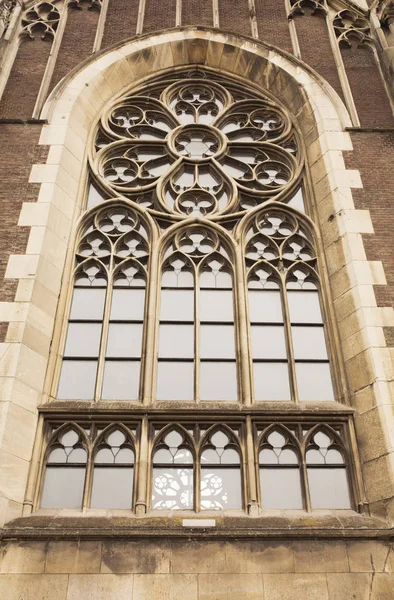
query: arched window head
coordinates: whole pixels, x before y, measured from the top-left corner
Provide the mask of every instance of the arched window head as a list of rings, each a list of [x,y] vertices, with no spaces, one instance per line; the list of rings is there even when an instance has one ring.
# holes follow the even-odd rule
[[[93,465],[93,479],[90,504],[91,508],[126,509],[132,509],[134,469],[135,456],[133,440],[130,433],[122,427],[110,427],[97,440],[93,453],[94,458]]]
[[[77,245],[74,278],[74,286],[64,351],[64,355],[57,397],[63,399],[95,400],[101,398],[111,400],[135,400],[139,398],[139,391],[145,300],[145,291],[148,272],[150,247],[147,229],[137,212],[125,204],[109,204],[96,209],[85,222]]]
[[[41,502],[41,508],[73,508],[77,509],[82,507],[86,472],[87,454],[85,434],[77,426],[67,425],[54,432],[48,447]]]
[[[203,441],[201,456],[200,501],[202,510],[215,510],[242,509],[243,504],[242,495],[241,472],[241,461],[239,443],[235,434],[227,429],[214,429],[208,432]]]
[[[191,441],[187,433],[178,428],[166,428],[164,432],[159,435],[156,441],[153,453],[152,509],[192,509],[194,505],[194,461]]]
[[[328,427],[321,427],[315,429],[309,434],[306,447],[306,461],[310,494],[311,508],[316,509],[329,509],[351,508],[351,502],[345,457],[346,453],[339,435]]]
[[[292,433],[284,428],[270,428],[263,433],[260,440],[259,457],[260,484],[261,496],[261,505],[263,509],[302,509],[304,505],[301,483],[300,460],[300,450],[297,441]]]

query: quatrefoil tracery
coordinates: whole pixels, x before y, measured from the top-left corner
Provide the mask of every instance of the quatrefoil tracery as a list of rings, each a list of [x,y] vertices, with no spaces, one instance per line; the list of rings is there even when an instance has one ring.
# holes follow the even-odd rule
[[[141,88],[136,94],[120,101],[103,115],[96,138],[92,169],[100,177],[102,186],[111,196],[115,192],[156,211],[200,218],[210,218],[216,215],[243,212],[281,194],[279,199],[283,201],[285,191],[297,181],[302,167],[297,150],[297,137],[290,120],[280,108],[267,99],[219,79],[215,82],[203,77],[202,70],[186,76],[178,73],[177,80],[170,76],[150,88]],[[244,192],[248,193],[250,199],[245,199]]]

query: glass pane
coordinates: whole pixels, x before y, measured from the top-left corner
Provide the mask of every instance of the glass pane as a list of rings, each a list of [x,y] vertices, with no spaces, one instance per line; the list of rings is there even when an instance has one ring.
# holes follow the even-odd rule
[[[249,313],[250,321],[259,323],[262,322],[271,322],[282,323],[283,319],[281,301],[280,292],[275,290],[266,290],[262,291],[258,290],[249,290]]]
[[[253,362],[254,380],[254,396],[256,401],[275,401],[282,400],[287,401],[291,399],[288,368],[287,363],[261,363]]]
[[[91,502],[91,508],[97,508],[120,509],[131,509],[132,505],[133,483],[133,468],[128,468],[110,467],[106,468],[94,467],[93,478]]]
[[[152,509],[193,509],[193,468],[163,468],[155,467],[153,470],[152,505]]]
[[[200,335],[200,352],[201,358],[235,358],[235,350],[234,329],[234,325],[220,325],[216,326],[212,325],[202,325]]]
[[[301,211],[301,212],[305,212],[304,202],[303,197],[302,189],[300,188],[295,194],[292,199],[288,202],[288,205],[293,207]]]
[[[321,312],[318,292],[310,291],[303,291],[299,292],[293,291],[288,291],[287,294],[289,309],[291,323],[322,323],[322,316]]]
[[[179,321],[194,321],[194,290],[162,290],[161,294],[160,315],[160,320]]]
[[[102,397],[103,400],[137,400],[139,397],[140,361],[105,361]]]
[[[194,325],[164,325],[160,325],[159,346],[159,357],[184,358],[194,358]]]
[[[226,321],[231,322],[234,320],[233,301],[233,295],[231,290],[200,290],[200,321]]]
[[[70,314],[70,319],[81,320],[101,320],[103,316],[104,304],[105,303],[106,289],[80,288],[74,288],[72,303]]]
[[[183,439],[181,435],[178,431],[174,430],[173,430],[166,435],[164,440],[167,445],[171,448],[178,448],[178,446],[182,443]]]
[[[177,363],[164,361],[166,362],[159,361],[158,365],[157,400],[193,400],[194,396],[194,362],[183,362]]]
[[[275,469],[270,469],[260,468],[261,501],[263,509],[303,509],[300,475],[299,469],[289,469],[285,468]]]
[[[228,448],[223,451],[223,452],[221,456],[221,464],[231,464],[235,465],[240,464],[240,457],[237,451],[233,448]]]
[[[110,319],[115,320],[143,320],[144,316],[145,289],[119,289],[117,288],[113,289]]]
[[[54,467],[52,468],[47,468],[45,474],[42,499],[41,502],[41,508],[82,508],[82,502],[85,477],[85,468]]]
[[[172,264],[173,269],[164,271],[162,275],[162,287],[183,287],[194,288],[194,278],[193,273],[189,270],[181,269],[182,264],[185,264],[180,261],[174,261]],[[180,262],[180,266],[176,263]]]
[[[173,464],[173,457],[171,453],[168,449],[164,448],[161,448],[155,452],[154,457],[154,463],[157,464],[161,464],[166,463]]]
[[[110,323],[109,328],[107,348],[107,357],[130,357],[141,358],[142,329],[142,324],[118,324]]]
[[[241,481],[240,468],[235,468],[201,467],[201,510],[242,509]]]
[[[299,398],[302,401],[334,401],[334,396],[329,363],[295,363]]]
[[[211,270],[203,270],[200,274],[200,288],[232,288],[232,277],[230,273],[226,271],[221,268],[221,264],[216,261],[211,261],[210,264]]]
[[[200,400],[225,401],[237,401],[237,390],[236,363],[221,363],[217,362],[213,363],[203,361],[200,364]]]
[[[90,400],[94,398],[95,385],[96,381],[97,361],[63,361],[62,366],[58,391],[57,398],[62,399],[73,399]]]
[[[88,193],[87,208],[89,208],[100,203],[104,201],[104,199],[100,193],[98,192],[94,186],[90,184]]]
[[[312,327],[292,326],[293,346],[295,359],[327,359],[327,352],[323,327]]]
[[[193,456],[190,450],[189,450],[185,448],[182,448],[178,450],[174,456],[174,463],[177,464],[193,464]]]
[[[286,345],[285,340],[284,327],[280,326],[251,326],[252,350],[252,354],[253,358],[274,358],[278,359],[283,358],[287,358]]]
[[[66,356],[91,357],[97,357],[99,352],[102,324],[80,323],[69,323],[67,335],[67,339],[64,354]]]
[[[308,477],[312,509],[346,509],[351,508],[351,504],[347,479],[346,470],[339,468],[324,468],[308,468]]]

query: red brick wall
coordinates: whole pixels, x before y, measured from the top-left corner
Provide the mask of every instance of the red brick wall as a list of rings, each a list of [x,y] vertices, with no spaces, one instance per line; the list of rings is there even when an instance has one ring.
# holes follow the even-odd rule
[[[22,39],[6,86],[0,104],[0,118],[11,118],[26,119],[31,118],[46,66],[53,40],[48,37],[42,40],[39,33],[37,33],[35,39],[25,38]]]
[[[182,26],[193,25],[199,25],[213,27],[213,4],[212,0],[182,0]],[[238,0],[241,2],[244,0]]]
[[[102,43],[102,49],[103,49],[124,39],[130,38],[135,36],[138,17],[139,0],[109,0],[109,2]]]
[[[33,164],[46,162],[47,148],[43,146],[37,146],[42,126],[34,125],[0,124],[0,201],[1,223],[0,248],[0,301],[13,301],[18,281],[9,279],[4,280],[4,276],[10,254],[24,254],[30,229],[17,225],[23,202],[33,202],[37,200],[40,184],[28,184],[31,168]]]
[[[50,92],[60,80],[83,60],[91,55],[95,38],[99,16],[99,10],[88,10],[87,4],[82,4],[82,9],[70,8],[68,10],[66,27],[63,35],[58,57],[50,86]]]
[[[269,43],[289,52],[292,52],[292,47],[289,26],[285,8],[284,0],[255,0],[256,12],[259,36],[262,41]]]
[[[394,245],[393,241],[394,227],[394,179],[393,175],[394,137],[394,132],[352,132],[353,152],[346,153],[346,168],[355,168],[360,170],[363,185],[363,189],[354,189],[352,192],[356,208],[370,210],[374,230],[373,234],[363,235],[364,243],[368,260],[382,261],[384,267],[388,286],[375,286],[375,294],[379,306],[392,306],[394,302]],[[386,331],[387,341],[394,345],[394,328]]]
[[[293,18],[296,25],[296,31],[301,53],[301,59],[314,69],[331,84],[335,91],[343,98],[342,90],[335,61],[330,42],[325,16],[320,14],[302,16],[297,15]]]
[[[147,0],[146,4],[145,13],[143,32],[159,31],[161,29],[165,29],[175,27],[176,23],[176,0]]]
[[[374,55],[373,51],[368,45],[358,46],[355,41],[350,48],[345,47],[341,48],[341,52],[350,85],[361,125],[365,127],[394,127],[394,120],[388,98],[384,86]]]
[[[219,24],[222,29],[249,36],[252,36],[251,27],[251,22],[247,0],[219,0]]]

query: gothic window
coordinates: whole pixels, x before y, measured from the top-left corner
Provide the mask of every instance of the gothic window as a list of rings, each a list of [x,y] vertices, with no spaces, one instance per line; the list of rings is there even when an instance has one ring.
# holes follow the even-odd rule
[[[350,508],[354,506],[352,461],[347,442],[348,414],[334,427],[336,402],[345,396],[332,319],[323,258],[312,216],[313,197],[306,175],[303,141],[291,116],[280,103],[261,91],[204,68],[167,73],[144,83],[108,106],[97,123],[89,153],[89,180],[86,193],[86,209],[77,226],[71,277],[73,289],[64,293],[62,308],[67,320],[60,335],[60,346],[51,390],[54,406],[66,404],[80,416],[85,409],[93,420],[104,414],[107,421],[53,428],[45,456],[46,466],[38,495],[42,507],[196,511],[241,510],[258,502],[263,510],[288,509]],[[296,420],[279,423],[284,411],[305,417],[307,425]],[[138,432],[123,421],[132,413],[138,423]],[[271,423],[264,421],[269,411],[276,416]],[[321,408],[325,411],[324,427],[318,414]]]

